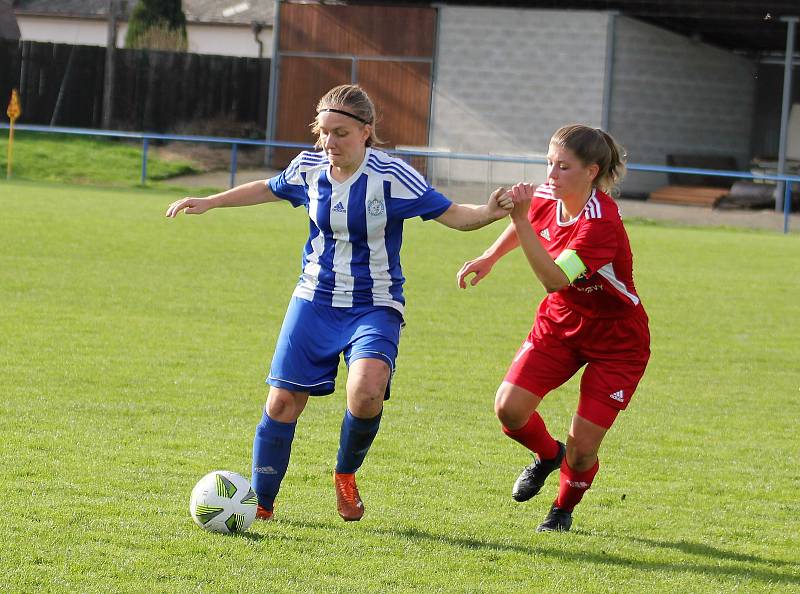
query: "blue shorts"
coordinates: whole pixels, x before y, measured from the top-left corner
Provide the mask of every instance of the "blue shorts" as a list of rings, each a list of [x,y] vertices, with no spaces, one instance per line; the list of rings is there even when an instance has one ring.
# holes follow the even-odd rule
[[[341,308],[322,305],[297,297],[292,297],[287,310],[276,346],[267,383],[273,386],[299,392],[308,392],[315,397],[333,393],[341,354],[343,353],[347,365],[360,358],[372,358],[386,361],[393,375],[403,319],[399,312],[389,307],[363,306]],[[384,398],[389,398],[389,385]]]

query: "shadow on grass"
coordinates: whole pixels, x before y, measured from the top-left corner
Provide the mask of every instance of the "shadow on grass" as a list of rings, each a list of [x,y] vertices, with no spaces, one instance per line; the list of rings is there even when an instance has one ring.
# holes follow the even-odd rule
[[[231,536],[248,540],[255,542],[258,542],[268,537],[269,536],[249,531],[245,531]]]
[[[675,542],[654,540],[641,537],[621,536],[615,538],[621,538],[636,544],[644,545],[652,547],[674,549],[689,554],[745,563],[759,563],[777,566],[784,566],[800,570],[800,563],[774,559],[766,559],[754,555],[738,553],[716,548],[705,544],[688,542],[684,540]]]
[[[443,534],[416,528],[403,528],[391,529],[367,527],[367,532],[387,537],[400,536],[414,541],[437,543],[463,549],[511,552],[534,556],[547,556],[558,560],[566,558],[576,562],[618,566],[649,571],[662,571],[755,580],[772,584],[800,584],[800,576],[796,573],[800,568],[800,564],[729,551],[704,544],[684,541],[675,542],[607,534],[591,534],[573,530],[569,535],[549,533],[537,534],[530,539],[531,544],[500,542]],[[697,558],[686,558],[676,562],[645,561],[604,551],[592,552],[566,549],[561,546],[554,548],[548,541],[555,537],[562,546],[565,538],[595,538],[613,544],[613,540],[625,540],[640,546],[672,549]],[[317,522],[301,522],[282,519],[281,524],[302,528],[335,532],[344,529],[344,525],[339,526]],[[753,565],[778,566],[788,568],[789,573]],[[720,561],[736,562],[738,566],[721,566]]]

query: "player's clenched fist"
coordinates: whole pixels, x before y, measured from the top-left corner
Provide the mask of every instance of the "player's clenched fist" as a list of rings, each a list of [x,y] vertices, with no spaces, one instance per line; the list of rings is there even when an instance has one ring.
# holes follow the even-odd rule
[[[510,193],[504,187],[500,187],[493,191],[490,197],[490,202],[495,204],[506,211],[510,211],[514,205],[513,199]]]
[[[513,208],[511,214],[512,218],[527,218],[527,214],[530,207],[530,203],[533,197],[535,190],[534,185],[527,183],[518,183],[513,186],[509,192],[513,200]]]

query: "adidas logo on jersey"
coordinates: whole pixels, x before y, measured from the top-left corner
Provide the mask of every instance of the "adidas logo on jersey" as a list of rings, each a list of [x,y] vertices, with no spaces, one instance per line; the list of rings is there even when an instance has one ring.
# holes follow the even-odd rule
[[[610,398],[615,400],[616,401],[620,402],[624,402],[624,392],[625,391],[621,390],[613,393],[609,395]]]
[[[550,238],[549,230],[546,228],[539,233],[539,235],[548,241],[551,241],[551,236]]]
[[[347,212],[342,202],[338,201],[332,208],[333,212],[341,213],[345,213]]]

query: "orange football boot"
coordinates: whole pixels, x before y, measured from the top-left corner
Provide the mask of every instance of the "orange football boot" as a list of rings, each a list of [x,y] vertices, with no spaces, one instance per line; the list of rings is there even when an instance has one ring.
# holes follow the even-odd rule
[[[267,509],[259,504],[256,510],[256,519],[267,521],[273,520],[273,509]]]
[[[337,511],[344,521],[358,521],[364,516],[364,505],[360,497],[355,480],[355,473],[338,473],[334,471],[334,479],[337,501]]]

